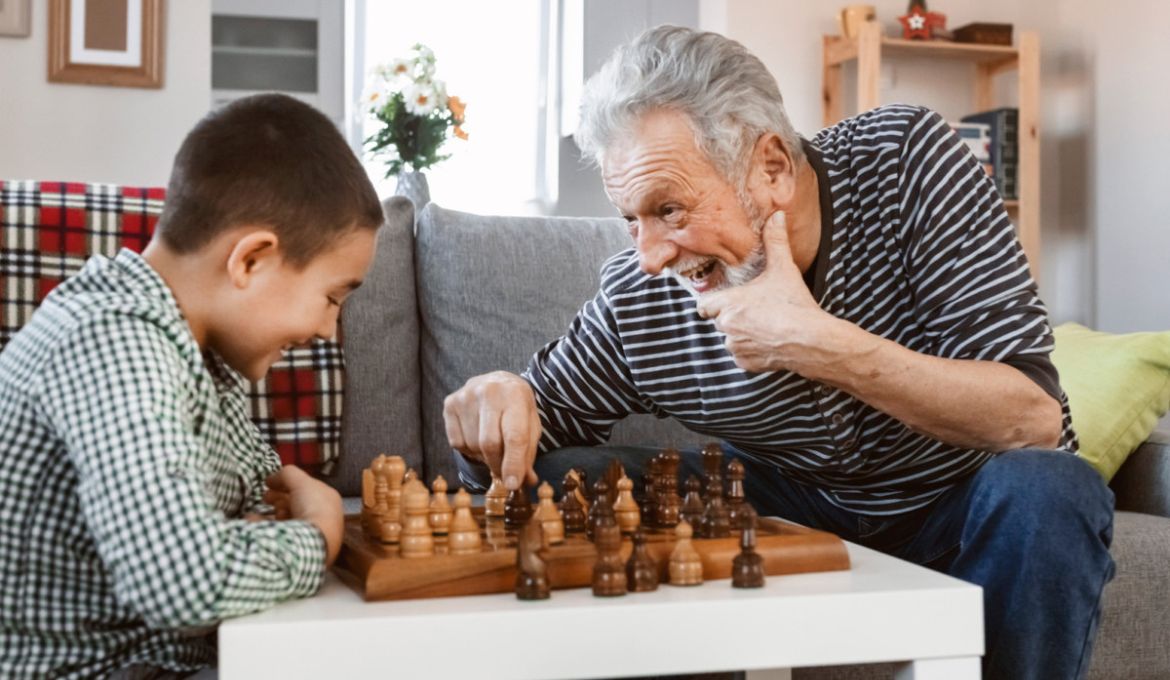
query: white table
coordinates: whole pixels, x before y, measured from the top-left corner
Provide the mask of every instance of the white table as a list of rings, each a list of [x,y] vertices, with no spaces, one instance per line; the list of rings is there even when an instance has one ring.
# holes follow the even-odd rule
[[[266,612],[225,622],[219,629],[219,679],[258,678],[456,678],[460,680],[592,678],[747,669],[750,680],[788,678],[790,667],[900,661],[898,678],[920,680],[977,680],[983,651],[982,588],[850,543],[851,571],[768,577],[765,589],[734,590],[727,579],[688,588],[661,585],[656,592],[596,599],[588,588],[554,591],[550,600],[523,603],[510,594],[368,603],[331,575],[316,597],[282,604]]]

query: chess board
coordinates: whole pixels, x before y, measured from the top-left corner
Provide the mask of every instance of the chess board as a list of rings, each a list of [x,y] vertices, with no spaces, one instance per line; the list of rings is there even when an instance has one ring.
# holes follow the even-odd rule
[[[398,545],[385,544],[363,533],[360,516],[347,516],[343,546],[333,570],[368,601],[410,599],[514,592],[517,570],[517,532],[504,526],[503,520],[484,517],[480,507],[474,513],[481,528],[482,552],[466,555],[448,554],[445,536],[434,536],[435,554],[405,559],[398,554]],[[768,518],[759,518],[757,552],[763,556],[765,574],[774,575],[850,569],[850,563],[844,543],[835,535]],[[563,543],[543,548],[539,553],[547,564],[550,587],[556,589],[590,586],[597,550],[583,534],[568,534]],[[693,538],[693,544],[703,561],[704,581],[730,578],[732,561],[740,549],[737,532],[728,538]],[[659,565],[661,583],[666,584],[669,556],[675,544],[672,531],[651,529],[647,533],[649,550]],[[623,537],[622,559],[627,560],[633,547],[628,537]]]

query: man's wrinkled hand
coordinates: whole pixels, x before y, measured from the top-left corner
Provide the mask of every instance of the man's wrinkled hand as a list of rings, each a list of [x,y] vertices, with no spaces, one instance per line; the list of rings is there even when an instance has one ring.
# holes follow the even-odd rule
[[[508,489],[517,488],[524,480],[534,486],[538,481],[533,465],[542,431],[542,427],[532,388],[522,377],[506,372],[498,371],[472,378],[463,386],[444,400],[444,418],[446,431],[450,445],[465,455],[486,463],[494,476],[499,477]]]

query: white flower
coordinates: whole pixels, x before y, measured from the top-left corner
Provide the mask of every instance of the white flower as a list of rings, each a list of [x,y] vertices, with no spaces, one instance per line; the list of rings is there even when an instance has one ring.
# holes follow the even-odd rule
[[[384,66],[382,75],[386,80],[393,81],[399,78],[413,78],[413,74],[415,69],[415,62],[411,59],[398,58],[391,60],[388,64]]]
[[[404,92],[405,105],[408,112],[420,116],[427,116],[441,106],[445,106],[446,97],[438,91],[432,84],[415,82],[409,85]]]

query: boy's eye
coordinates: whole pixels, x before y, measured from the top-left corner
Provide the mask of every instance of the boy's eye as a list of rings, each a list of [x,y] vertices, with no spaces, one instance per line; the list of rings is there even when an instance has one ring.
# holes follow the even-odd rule
[[[330,305],[340,307],[341,305],[340,301],[331,296],[327,296],[327,299]]]

